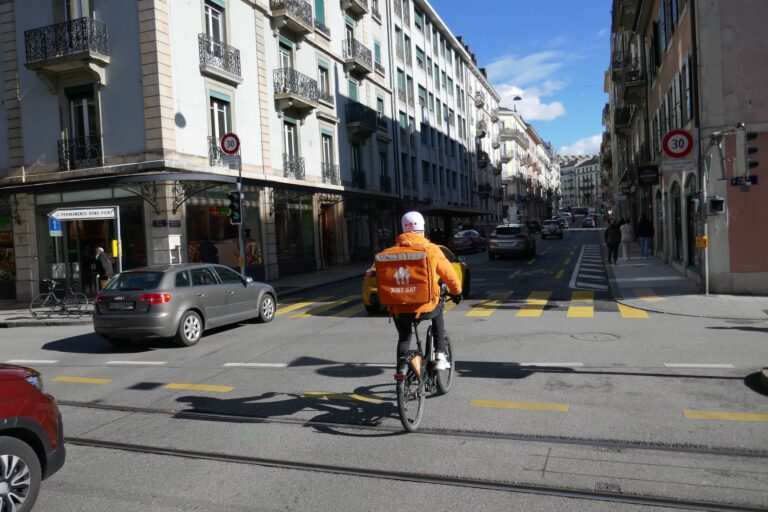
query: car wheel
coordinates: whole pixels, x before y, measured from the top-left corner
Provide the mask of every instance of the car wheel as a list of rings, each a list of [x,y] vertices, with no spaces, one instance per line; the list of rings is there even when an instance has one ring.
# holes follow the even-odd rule
[[[265,293],[262,297],[259,306],[259,314],[256,320],[260,323],[267,323],[271,321],[274,317],[276,313],[276,307],[274,298],[270,293]]]
[[[462,298],[465,299],[469,298],[471,293],[471,274],[467,273],[462,283]]]
[[[184,313],[181,319],[176,336],[176,342],[181,346],[185,346],[187,347],[196,345],[201,338],[203,330],[203,324],[200,315],[194,311],[190,310]]]
[[[41,464],[34,450],[27,444],[15,438],[3,436],[0,439],[0,487],[4,492],[0,494],[0,507],[5,510],[5,505],[10,505],[11,509],[20,512],[28,512],[32,509],[39,493],[42,477]]]
[[[376,314],[380,312],[380,306],[376,305],[364,305],[364,307],[367,313],[371,315]]]

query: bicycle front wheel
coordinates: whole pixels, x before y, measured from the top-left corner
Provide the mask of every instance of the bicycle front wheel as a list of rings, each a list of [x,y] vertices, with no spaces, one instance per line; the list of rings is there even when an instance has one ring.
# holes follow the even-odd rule
[[[450,366],[447,370],[437,371],[435,373],[435,380],[439,394],[447,394],[452,386],[455,374],[455,362],[453,357],[453,353],[449,337],[446,333],[445,341],[446,358]]]
[[[39,294],[32,299],[29,306],[29,310],[33,318],[46,318],[50,317],[54,309],[55,302],[50,300],[48,294]]]
[[[417,430],[420,424],[423,415],[425,399],[425,394],[424,383],[409,366],[405,379],[402,383],[402,386],[398,386],[397,396],[398,410],[402,425],[409,432],[413,432]]]
[[[69,317],[79,318],[87,312],[89,303],[87,296],[82,293],[74,293],[65,297],[64,309]]]

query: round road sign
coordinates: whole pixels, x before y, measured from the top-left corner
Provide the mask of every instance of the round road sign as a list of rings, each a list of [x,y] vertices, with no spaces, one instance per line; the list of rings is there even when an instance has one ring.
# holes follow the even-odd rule
[[[667,155],[674,158],[682,158],[688,155],[693,150],[693,139],[690,133],[684,130],[672,130],[666,134],[662,142],[662,148]]]
[[[239,150],[240,144],[239,138],[235,134],[230,132],[222,136],[220,142],[220,146],[223,152],[229,155],[233,155]]]

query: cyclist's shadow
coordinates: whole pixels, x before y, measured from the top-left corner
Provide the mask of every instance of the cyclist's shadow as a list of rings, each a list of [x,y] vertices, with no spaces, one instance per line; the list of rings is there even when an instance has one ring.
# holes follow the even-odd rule
[[[305,420],[303,426],[311,428],[320,433],[357,437],[386,437],[403,433],[386,430],[376,430],[386,421],[398,419],[398,411],[395,402],[394,387],[391,383],[356,388],[353,393],[312,392],[302,393],[284,393],[268,392],[257,396],[223,399],[213,397],[189,395],[177,398],[177,402],[187,404],[188,408],[177,412],[179,418],[190,412],[233,415],[227,418],[213,416],[209,418],[197,416],[193,419],[223,422],[258,422],[263,419],[278,418],[293,420],[296,415]],[[320,413],[309,419],[304,418],[304,413],[311,411]],[[371,429],[360,429],[359,426],[371,427]],[[377,388],[382,388],[379,393],[374,392]]]

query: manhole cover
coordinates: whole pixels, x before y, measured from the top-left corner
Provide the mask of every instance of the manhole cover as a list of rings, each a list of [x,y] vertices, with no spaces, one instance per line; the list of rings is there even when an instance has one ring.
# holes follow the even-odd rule
[[[620,339],[620,336],[612,334],[604,333],[582,333],[578,334],[572,334],[570,337],[577,340],[582,341],[598,342],[605,341],[612,341]]]

